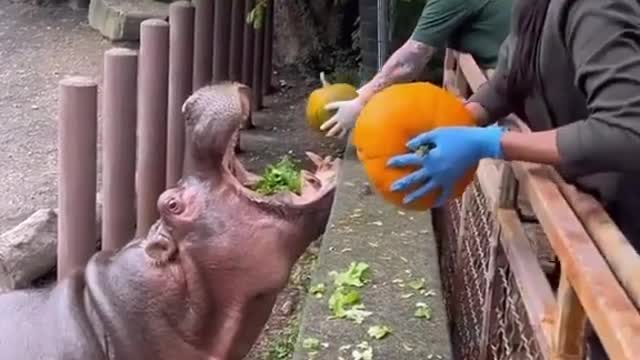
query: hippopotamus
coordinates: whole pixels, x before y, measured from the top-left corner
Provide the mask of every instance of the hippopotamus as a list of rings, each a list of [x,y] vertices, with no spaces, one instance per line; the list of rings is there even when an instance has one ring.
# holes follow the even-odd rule
[[[240,130],[250,113],[250,92],[249,87],[233,82],[211,84],[196,91],[185,102],[182,109],[189,138],[188,152],[194,167],[177,184],[163,192],[157,200],[159,217],[144,238],[135,238],[116,251],[101,251],[94,254],[87,263],[47,288],[18,290],[0,295],[0,359],[29,360],[146,360],[232,360],[244,358],[254,344],[270,315],[278,293],[286,286],[292,267],[308,245],[324,232],[333,201],[338,160],[307,153],[316,167],[311,171],[302,171],[302,188],[299,193],[285,192],[267,196],[251,190],[259,177],[245,169],[234,152]]]

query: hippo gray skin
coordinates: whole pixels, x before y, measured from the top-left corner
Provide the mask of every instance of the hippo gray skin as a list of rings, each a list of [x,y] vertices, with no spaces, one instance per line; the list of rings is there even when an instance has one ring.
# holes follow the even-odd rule
[[[332,207],[338,161],[308,154],[317,167],[314,173],[304,171],[301,194],[287,193],[265,196],[252,191],[250,185],[260,178],[243,168],[233,152],[240,128],[250,113],[249,88],[239,83],[219,83],[202,88],[194,93],[183,105],[192,167],[190,174],[160,196],[157,202],[160,217],[143,239],[135,239],[115,253],[97,252],[83,269],[78,269],[50,288],[13,291],[0,296],[0,360],[98,360],[107,359],[130,360],[232,360],[244,358],[255,342],[269,317],[278,293],[285,287],[293,265],[309,244],[323,233]]]

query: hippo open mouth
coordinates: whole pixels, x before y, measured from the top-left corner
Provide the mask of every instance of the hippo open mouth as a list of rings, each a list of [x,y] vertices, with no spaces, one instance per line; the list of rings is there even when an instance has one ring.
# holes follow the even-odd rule
[[[249,88],[239,83],[223,83],[204,87],[196,91],[184,104],[187,138],[187,175],[159,196],[157,205],[160,216],[144,239],[135,239],[116,252],[104,251],[95,254],[85,265],[49,289],[16,291],[0,295],[0,308],[12,312],[0,324],[0,354],[2,359],[97,360],[241,360],[249,352],[269,318],[277,296],[287,283],[292,267],[310,243],[323,234],[333,203],[338,161],[308,153],[316,168],[312,171],[302,171],[300,193],[287,191],[264,196],[253,189],[260,177],[246,170],[236,157],[234,151],[241,127],[249,116]]]
[[[229,181],[243,194],[254,201],[267,203],[273,206],[304,207],[309,206],[327,194],[335,190],[337,169],[339,168],[339,159],[325,158],[311,152],[305,152],[315,166],[314,172],[301,170],[301,192],[282,191],[272,195],[264,195],[254,190],[262,177],[247,170],[234,153],[240,134],[240,129],[244,127],[250,115],[250,89],[243,84],[235,82],[224,82],[200,89],[185,101],[182,110],[186,120],[187,132],[192,141],[187,146],[188,167],[194,167],[196,171],[204,172],[219,171],[224,174],[224,181]]]

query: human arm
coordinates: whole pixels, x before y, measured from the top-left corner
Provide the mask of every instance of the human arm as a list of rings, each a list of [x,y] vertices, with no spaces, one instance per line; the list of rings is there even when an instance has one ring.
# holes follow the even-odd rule
[[[465,106],[472,114],[477,124],[482,126],[490,124],[507,115],[513,112],[514,109],[512,100],[509,96],[509,92],[507,86],[507,78],[509,73],[511,57],[511,52],[513,48],[513,44],[512,35],[508,35],[503,42],[499,49],[497,66],[491,77],[483,84],[479,88],[467,101]]]
[[[565,173],[574,176],[613,171],[640,172],[640,162],[637,158],[640,153],[640,49],[637,44],[640,37],[640,4],[633,0],[588,0],[574,3],[567,10],[567,19],[564,31],[565,42],[575,69],[574,85],[585,95],[589,115],[584,119],[565,125],[553,130],[523,134],[514,132],[506,133],[501,141],[505,159],[542,163],[562,167]]]
[[[416,79],[436,51],[434,47],[413,39],[408,39],[402,46],[391,55],[377,74],[367,83],[358,90],[359,95],[358,100],[365,104],[370,100],[373,95],[385,88],[396,83],[408,82]]]
[[[336,114],[321,126],[321,130],[327,131],[327,136],[343,136],[354,124],[361,110],[375,94],[389,86],[397,83],[408,82],[415,80],[432,57],[437,48],[443,48],[451,36],[468,17],[471,11],[466,0],[429,0],[425,6],[410,39],[391,55],[377,74],[367,83],[358,90],[359,96],[352,100],[332,103],[327,105],[326,110],[337,110]]]
[[[572,176],[577,176],[610,171],[632,172],[640,171],[640,162],[637,157],[640,152],[640,48],[638,44],[640,37],[640,3],[635,0],[589,0],[574,3],[569,11],[565,29],[565,43],[570,52],[575,69],[575,84],[586,97],[589,116],[585,119],[557,128],[557,147],[561,159],[560,163]]]
[[[456,181],[471,167],[476,165],[483,158],[490,158],[528,161],[555,165],[560,162],[556,144],[556,130],[531,133],[512,132],[498,126],[486,126],[507,115],[513,111],[513,104],[508,95],[507,79],[511,41],[509,36],[500,48],[498,64],[494,73],[466,103],[465,107],[469,110],[479,127],[459,127],[443,128],[421,134],[410,141],[408,147],[414,151],[424,144],[431,143],[437,145],[426,156],[410,153],[392,158],[389,162],[390,167],[418,166],[418,170],[394,183],[391,190],[401,191],[420,183],[424,183],[406,196],[405,202],[411,202],[438,188],[443,191],[435,206],[442,206],[449,196]]]
[[[421,135],[412,141],[414,149],[421,140],[427,141],[435,139],[436,148],[441,145],[447,152],[442,151],[420,158],[407,154],[390,161],[390,166],[418,164],[422,168],[394,185],[395,190],[404,189],[418,181],[426,182],[418,196],[425,195],[424,188],[444,187],[445,191],[460,177],[463,170],[487,157],[534,162],[561,166],[565,174],[572,176],[581,176],[602,172],[640,172],[640,162],[636,159],[640,153],[640,49],[637,44],[640,37],[640,3],[634,0],[586,0],[571,3],[565,25],[564,40],[575,69],[575,85],[585,96],[588,113],[587,117],[552,130],[531,133],[499,132],[491,128],[454,128],[440,129]],[[498,143],[500,151],[487,151],[495,149]],[[409,200],[415,199],[417,195],[411,194]]]
[[[360,89],[361,98],[365,103],[376,93],[393,84],[415,80],[438,48],[444,48],[451,37],[468,18],[471,11],[467,0],[431,0],[426,3],[410,38],[388,60],[377,75]]]
[[[414,80],[420,73],[435,51],[433,47],[411,39],[409,39],[398,49],[390,56],[381,69],[372,79],[358,90],[358,97],[352,100],[335,102],[331,103],[326,106],[326,110],[338,110],[335,115],[321,126],[322,131],[327,131],[327,136],[337,136],[341,137],[345,135],[347,130],[353,126],[357,117],[364,106],[370,99],[373,95],[392,84]]]

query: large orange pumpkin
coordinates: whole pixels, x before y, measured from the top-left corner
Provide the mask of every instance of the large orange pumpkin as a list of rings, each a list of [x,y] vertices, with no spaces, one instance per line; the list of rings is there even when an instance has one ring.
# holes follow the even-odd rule
[[[404,191],[394,192],[390,190],[392,183],[416,170],[414,167],[396,168],[386,167],[389,158],[411,151],[406,146],[408,141],[421,133],[445,126],[476,126],[471,114],[457,97],[443,89],[427,82],[409,83],[392,85],[373,96],[360,113],[354,129],[353,143],[367,175],[377,192],[387,201],[405,209],[414,210],[426,210],[431,208],[441,193],[441,189],[436,189],[420,199],[406,205],[402,204],[403,197],[419,187],[413,187]],[[460,196],[473,179],[476,170],[475,166],[467,172],[464,177],[456,183],[452,197],[456,198]]]

